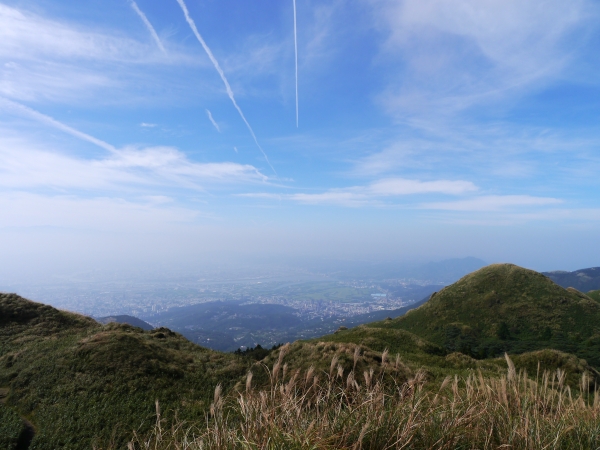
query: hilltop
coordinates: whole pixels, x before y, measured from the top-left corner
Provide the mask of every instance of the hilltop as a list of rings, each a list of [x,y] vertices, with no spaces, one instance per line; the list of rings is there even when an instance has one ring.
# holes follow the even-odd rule
[[[510,264],[494,264],[486,267],[464,277],[457,282],[432,295],[429,301],[420,307],[395,320],[371,325],[383,329],[407,331],[442,348],[447,352],[459,352],[479,359],[498,356],[505,352],[521,353],[549,348],[577,355],[596,367],[600,367],[600,303],[572,288],[564,289],[542,274]]]

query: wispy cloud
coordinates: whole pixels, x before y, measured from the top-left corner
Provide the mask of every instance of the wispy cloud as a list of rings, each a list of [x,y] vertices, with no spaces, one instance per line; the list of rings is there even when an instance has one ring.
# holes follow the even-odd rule
[[[263,155],[268,165],[269,165],[275,174],[276,172],[269,160],[269,159],[259,143],[253,130],[235,99],[234,94],[226,77],[217,60],[199,32],[193,20],[190,15],[186,5],[183,0],[177,0],[191,29],[210,59],[224,84],[228,95],[233,105],[246,125],[255,143]]]
[[[188,54],[183,47],[173,45],[168,58],[154,43],[136,39],[111,27],[106,28],[85,26],[74,21],[53,19],[49,14],[41,14],[38,7],[35,12],[0,4],[0,95],[19,101],[40,101],[90,105],[90,99],[97,103],[126,103],[130,105],[141,102],[148,102],[164,95],[156,87],[158,78],[163,78],[169,67],[209,66],[194,55]],[[179,98],[189,98],[190,82],[180,79],[171,79],[170,97],[176,93]]]
[[[381,204],[382,199],[420,194],[459,195],[477,191],[478,187],[468,181],[437,180],[433,181],[424,181],[400,178],[386,178],[364,186],[357,186],[346,188],[332,189],[319,193],[273,194],[266,193],[248,194],[242,194],[246,197],[260,198],[283,199],[305,204],[330,204],[353,207],[366,205]]]
[[[166,51],[156,31],[150,22],[147,17],[140,9],[135,1],[131,0],[130,3],[133,9],[141,19],[147,28],[155,42],[162,52],[166,54]]]
[[[173,147],[126,148],[117,150],[103,158],[88,158],[76,157],[48,149],[43,145],[33,143],[14,136],[13,138],[0,138],[0,187],[7,189],[47,189],[79,195],[80,191],[117,193],[122,196],[148,191],[154,194],[173,190],[188,189],[195,191],[227,185],[266,183],[269,179],[253,166],[229,162],[217,162],[203,163],[191,161],[184,153]]]
[[[115,36],[74,26],[0,4],[0,39],[3,43],[0,47],[0,57],[36,60],[51,58],[112,61],[128,63],[155,60],[148,46],[133,39],[121,36]]]
[[[479,190],[472,182],[459,180],[455,181],[445,180],[423,181],[400,178],[388,178],[376,182],[370,185],[366,188],[366,192],[370,195],[375,196],[394,196],[415,194],[438,193],[450,195],[459,195]]]
[[[574,56],[574,50],[586,35],[587,24],[593,23],[595,6],[588,0],[575,0],[567,4],[560,0],[495,0],[483,2],[475,0],[461,0],[445,4],[434,0],[406,0],[401,2],[386,0],[372,0],[373,4],[379,15],[380,23],[389,31],[386,54],[388,60],[402,63],[397,70],[401,84],[392,83],[380,99],[390,112],[404,116],[430,114],[438,115],[450,114],[485,102],[503,100],[559,75]]]
[[[220,128],[218,124],[214,119],[210,110],[206,109],[206,112],[209,119],[212,124],[219,133],[221,132]]]
[[[537,197],[526,195],[496,195],[492,196],[483,196],[467,199],[454,201],[426,203],[421,205],[420,208],[426,209],[452,211],[500,211],[514,208],[535,207],[557,205],[563,203],[561,199],[546,197]]]

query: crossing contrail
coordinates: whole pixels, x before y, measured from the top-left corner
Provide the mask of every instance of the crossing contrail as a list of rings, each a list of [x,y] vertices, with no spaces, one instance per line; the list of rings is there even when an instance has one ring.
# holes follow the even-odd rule
[[[276,175],[277,173],[271,164],[266,154],[260,145],[253,130],[235,99],[234,94],[226,77],[218,62],[210,49],[200,34],[192,18],[190,17],[189,12],[183,0],[176,0],[180,6],[191,29],[207,54],[212,63],[222,80],[226,88],[227,93],[231,101],[246,125],[257,146],[263,155],[267,163]]]
[[[26,106],[8,99],[0,97],[0,108],[3,106],[10,111],[32,118],[37,121],[53,127],[78,138],[98,146],[112,153],[117,153],[117,149],[113,145],[73,128],[53,118]]]
[[[166,51],[157,33],[152,25],[144,13],[140,9],[135,1],[131,0],[130,3],[132,7],[144,23],[158,46],[162,52],[166,54]]]
[[[294,24],[294,35],[295,57],[295,84],[296,106],[296,125],[298,129],[299,115],[299,111],[298,102],[299,104],[298,95],[298,59],[297,36],[297,23],[296,4],[296,0],[293,0]]]
[[[216,121],[214,119],[210,110],[206,109],[207,115],[210,121],[217,131],[220,133],[220,128]]]

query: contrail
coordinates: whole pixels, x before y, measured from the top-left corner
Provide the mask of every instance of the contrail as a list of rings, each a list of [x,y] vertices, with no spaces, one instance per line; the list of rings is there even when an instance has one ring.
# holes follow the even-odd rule
[[[130,3],[132,7],[144,23],[158,46],[162,52],[166,54],[166,51],[157,33],[145,14],[141,11],[137,4],[134,0],[131,0]]]
[[[85,133],[75,129],[46,115],[19,103],[0,97],[0,106],[5,106],[8,110],[22,114],[32,118],[40,122],[53,127],[78,138],[96,145],[112,153],[117,153],[117,149],[112,145]]]
[[[220,133],[220,129],[218,125],[214,119],[210,110],[206,109],[207,114],[210,121],[217,131]]]
[[[226,77],[218,62],[200,34],[192,18],[190,17],[189,12],[183,0],[177,0],[177,1],[181,8],[190,27],[210,59],[221,78],[226,88],[227,94],[250,132],[257,146],[260,150],[268,164],[275,174],[277,173],[271,164],[266,154],[260,145],[252,128],[246,119],[241,109],[238,105],[235,99],[234,94]]]
[[[293,0],[294,20],[294,34],[295,56],[295,83],[296,105],[296,125],[298,129],[299,114],[298,111],[298,101],[299,103],[298,96],[298,58],[297,35],[297,23],[296,4],[296,0]]]

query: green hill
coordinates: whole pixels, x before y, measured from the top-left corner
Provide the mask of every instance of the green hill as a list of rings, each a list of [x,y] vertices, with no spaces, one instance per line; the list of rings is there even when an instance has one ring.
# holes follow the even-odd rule
[[[550,348],[577,355],[596,367],[600,367],[600,304],[589,297],[571,288],[565,289],[557,285],[542,274],[510,264],[499,264],[488,266],[473,273],[433,295],[426,304],[393,321],[381,322],[376,326],[385,329],[398,329],[405,330],[444,348],[448,352],[456,351],[478,358],[498,356],[505,352],[520,353]]]
[[[236,383],[247,371],[249,364],[246,358],[212,351],[191,343],[181,336],[164,328],[147,331],[127,325],[114,323],[102,325],[89,318],[60,311],[48,306],[32,302],[13,294],[0,294],[0,390],[6,394],[0,416],[13,418],[15,413],[32,422],[36,430],[31,449],[90,449],[95,442],[103,446],[112,441],[121,449],[133,430],[146,430],[152,425],[155,400],[159,400],[163,410],[177,409],[183,418],[203,420],[217,384],[221,383],[225,389]],[[5,436],[19,435],[20,422],[9,430],[2,430]]]
[[[600,290],[594,290],[593,291],[589,291],[586,295],[591,298],[599,302],[600,302]]]

